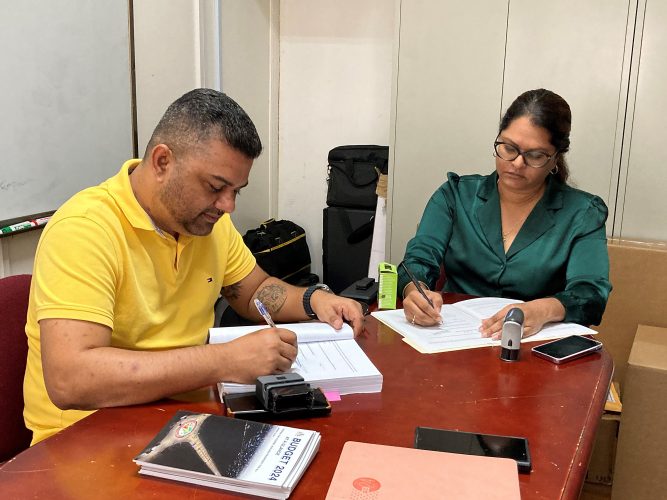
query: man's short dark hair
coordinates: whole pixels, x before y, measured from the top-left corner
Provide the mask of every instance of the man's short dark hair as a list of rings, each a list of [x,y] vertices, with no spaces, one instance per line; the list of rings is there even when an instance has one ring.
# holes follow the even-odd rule
[[[262,150],[262,144],[254,124],[245,111],[232,99],[224,93],[211,89],[202,88],[189,91],[170,105],[156,127],[146,149],[145,156],[158,144],[166,144],[176,154],[185,155],[211,139],[221,140],[250,159],[258,158]]]

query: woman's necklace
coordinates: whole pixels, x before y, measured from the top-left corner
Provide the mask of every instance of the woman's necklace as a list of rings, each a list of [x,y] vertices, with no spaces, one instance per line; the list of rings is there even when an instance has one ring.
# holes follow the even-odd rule
[[[515,231],[521,227],[527,218],[527,216],[526,216],[518,223],[507,231],[501,231],[502,233],[502,237],[503,243],[506,243],[508,237],[512,235]]]
[[[533,196],[524,202],[524,206],[527,208],[527,212],[522,216],[520,220],[516,223],[509,229],[505,231],[501,224],[501,232],[503,244],[505,245],[510,237],[519,231],[530,214],[535,205],[540,198],[544,191],[542,188],[541,190],[537,191]],[[502,209],[502,201],[501,203],[501,211]]]

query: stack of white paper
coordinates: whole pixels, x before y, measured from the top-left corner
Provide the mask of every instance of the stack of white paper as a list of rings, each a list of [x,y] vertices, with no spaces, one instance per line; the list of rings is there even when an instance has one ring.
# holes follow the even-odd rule
[[[482,319],[490,317],[507,305],[522,302],[514,299],[488,297],[472,299],[442,306],[441,310],[442,324],[428,327],[413,325],[406,319],[403,309],[372,312],[373,316],[393,329],[404,337],[404,341],[422,353],[433,353],[499,345],[500,341],[495,341],[488,338],[482,338],[478,329]],[[598,333],[591,329],[574,323],[552,323],[544,326],[541,331],[532,336],[524,338],[522,342],[542,341],[565,337],[571,335],[585,335]]]
[[[296,332],[298,343],[298,354],[291,371],[300,374],[305,381],[325,392],[337,392],[341,395],[360,393],[370,393],[381,392],[383,377],[354,339],[353,331],[349,325],[344,324],[342,329],[337,331],[327,324],[318,322],[283,324],[277,326]],[[227,342],[246,334],[256,331],[262,327],[251,326],[247,327],[211,328],[209,342],[214,343]],[[255,391],[255,386],[251,385],[222,382],[218,384],[220,395]]]

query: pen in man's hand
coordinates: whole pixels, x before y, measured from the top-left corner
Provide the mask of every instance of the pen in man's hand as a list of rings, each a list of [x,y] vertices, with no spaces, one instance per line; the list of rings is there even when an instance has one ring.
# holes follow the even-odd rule
[[[276,325],[264,305],[259,299],[255,298],[254,303],[260,314],[264,319],[269,326],[276,329]]]
[[[412,273],[402,261],[400,264],[406,272],[418,291],[426,300],[433,309],[436,309],[431,299],[426,295],[419,282]]]

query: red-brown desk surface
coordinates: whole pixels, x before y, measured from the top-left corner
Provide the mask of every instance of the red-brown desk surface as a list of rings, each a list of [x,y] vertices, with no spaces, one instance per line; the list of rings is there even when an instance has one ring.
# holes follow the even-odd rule
[[[605,351],[558,366],[530,354],[532,344],[523,345],[519,362],[509,363],[499,360],[499,346],[427,355],[419,353],[402,341],[399,335],[373,318],[367,318],[366,332],[357,340],[384,377],[382,393],[349,395],[333,403],[332,416],[283,422],[288,425],[316,430],[322,434],[321,448],[290,497],[296,499],[324,499],[344,443],[351,440],[407,447],[412,447],[415,426],[425,426],[528,437],[533,463],[531,474],[519,474],[522,499],[577,499],[583,483],[597,427],[603,408],[613,368],[611,356]],[[242,496],[218,490],[153,478],[139,476],[132,460],[178,409],[223,414],[223,406],[215,401],[215,394],[208,388],[199,392],[197,401],[166,400],[151,404],[101,410],[19,455],[0,469],[0,498],[86,499],[91,498],[238,498]],[[484,481],[484,470],[479,470],[480,481]]]

